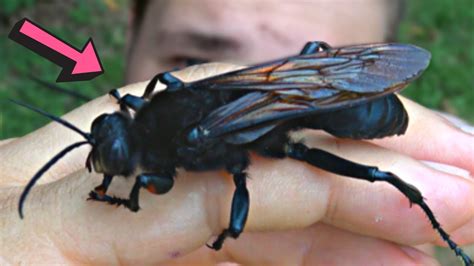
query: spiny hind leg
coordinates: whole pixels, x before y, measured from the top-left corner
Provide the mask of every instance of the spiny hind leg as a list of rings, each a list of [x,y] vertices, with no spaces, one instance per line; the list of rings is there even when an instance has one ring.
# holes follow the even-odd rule
[[[412,185],[405,182],[397,176],[390,172],[381,171],[376,167],[359,164],[342,158],[322,150],[313,148],[309,148],[303,144],[299,143],[291,143],[287,145],[286,150],[288,157],[298,160],[306,162],[312,165],[327,171],[348,177],[360,179],[372,182],[381,181],[387,182],[394,186],[408,198],[411,204],[419,205],[429,219],[434,229],[440,234],[442,238],[462,261],[467,265],[472,265],[472,261],[468,255],[455,243],[441,226],[435,217],[432,211],[426,203],[420,191]]]

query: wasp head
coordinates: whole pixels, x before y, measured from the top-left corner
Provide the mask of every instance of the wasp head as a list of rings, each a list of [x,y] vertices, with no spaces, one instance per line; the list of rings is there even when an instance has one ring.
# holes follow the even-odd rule
[[[30,105],[16,101],[10,100],[14,103],[29,109],[49,118],[54,121],[74,131],[84,137],[85,141],[76,142],[66,147],[47,162],[29,181],[20,197],[18,210],[21,218],[23,218],[23,205],[29,192],[35,184],[41,177],[46,172],[64,156],[73,150],[83,145],[88,144],[92,146],[92,150],[89,155],[86,164],[90,168],[91,161],[96,172],[112,175],[129,175],[134,169],[134,163],[130,141],[130,126],[132,118],[122,113],[104,114],[96,118],[93,122],[91,128],[91,133],[84,132],[74,125],[69,122]]]
[[[134,169],[133,150],[130,144],[130,136],[129,132],[131,121],[132,121],[130,117],[122,113],[116,112],[118,113],[104,114],[96,118],[93,122],[91,128],[91,135],[95,143],[89,156],[87,164],[92,164],[96,172],[111,175],[128,175],[132,173]]]

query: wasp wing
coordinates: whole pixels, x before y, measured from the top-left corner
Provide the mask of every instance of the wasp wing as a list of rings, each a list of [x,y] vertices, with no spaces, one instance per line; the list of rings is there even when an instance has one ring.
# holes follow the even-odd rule
[[[394,44],[370,44],[337,48],[314,54],[297,56],[228,73],[222,75],[191,83],[198,87],[205,86],[206,89],[225,90],[252,90],[245,95],[234,101],[215,110],[204,119],[200,123],[194,130],[194,139],[203,139],[224,137],[226,141],[237,144],[248,143],[268,132],[282,121],[320,112],[351,107],[395,92],[401,89],[418,76],[428,66],[430,55],[427,51],[412,45]]]
[[[430,59],[430,53],[422,48],[406,44],[366,44],[337,48],[333,48],[320,52],[312,54],[295,56],[219,75],[187,84],[191,87],[200,87],[213,90],[243,90],[256,90],[307,89],[332,88],[339,90],[361,92],[376,92],[383,91],[400,83],[406,83],[415,78],[427,67]]]

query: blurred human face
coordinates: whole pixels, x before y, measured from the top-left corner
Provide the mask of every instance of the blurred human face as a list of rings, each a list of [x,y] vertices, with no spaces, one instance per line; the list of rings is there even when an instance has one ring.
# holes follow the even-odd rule
[[[385,0],[304,0],[290,1],[268,0],[245,0],[241,1],[227,0],[176,0],[170,1],[156,0],[150,2],[144,15],[140,30],[131,44],[126,76],[127,83],[149,79],[157,73],[185,65],[186,60],[193,59],[212,61],[231,62],[241,64],[250,64],[278,58],[298,53],[306,42],[318,40],[325,41],[334,46],[360,43],[383,42],[388,34],[388,23],[389,11]]]

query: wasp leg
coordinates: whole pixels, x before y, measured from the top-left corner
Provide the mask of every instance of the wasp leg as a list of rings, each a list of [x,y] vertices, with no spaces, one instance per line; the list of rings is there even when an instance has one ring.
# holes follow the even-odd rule
[[[128,111],[127,106],[123,103],[121,103],[121,98],[120,94],[117,89],[112,89],[108,94],[117,100],[117,102],[120,106],[120,110],[125,112],[128,113]]]
[[[104,177],[102,182],[101,185],[98,186],[94,188],[93,192],[94,192],[102,196],[103,195],[105,195],[111,182],[113,178],[113,175],[108,175],[104,174]]]
[[[172,187],[174,183],[174,180],[172,175],[141,174],[137,177],[129,196],[129,199],[125,199],[107,195],[105,194],[109,185],[110,185],[113,176],[104,175],[104,179],[101,185],[100,185],[90,192],[88,200],[101,201],[106,202],[112,205],[116,205],[118,206],[122,205],[134,212],[136,212],[140,209],[139,204],[139,191],[142,187],[155,194],[163,194],[169,191]]]
[[[136,111],[142,107],[146,102],[143,98],[135,96],[130,94],[126,94],[125,96],[121,97],[117,89],[114,89],[109,92],[109,96],[110,95],[116,99],[120,106],[121,111],[123,111],[128,113],[128,108],[132,109],[132,110]]]
[[[174,179],[172,174],[158,175],[159,174],[149,173],[145,173],[147,174],[142,174],[137,177],[137,182],[139,182],[141,187],[145,188],[146,189],[150,192],[154,194],[164,194],[168,192],[173,187],[174,183]]]
[[[127,199],[119,198],[114,196],[104,195],[101,196],[93,191],[92,190],[89,194],[89,198],[86,200],[89,200],[105,202],[111,205],[115,205],[119,206],[122,205],[126,206],[128,204],[128,200]]]
[[[315,41],[311,42],[307,42],[304,47],[300,53],[300,55],[304,55],[313,54],[321,51],[325,51],[331,48],[331,46],[325,42]]]
[[[118,206],[123,205],[127,208],[133,212],[137,212],[140,209],[139,204],[139,193],[141,188],[145,188],[152,193],[157,194],[163,194],[169,191],[172,187],[174,183],[173,175],[168,175],[144,174],[136,176],[136,180],[132,189],[129,196],[129,199],[124,199],[105,195],[98,199],[93,199],[95,200],[104,201]],[[94,194],[97,195],[97,193]]]
[[[152,95],[158,81],[159,81],[167,86],[166,90],[175,90],[180,88],[184,85],[182,81],[181,81],[175,77],[169,72],[164,72],[156,75],[152,78],[148,84],[142,97],[144,99],[151,99]]]
[[[174,180],[172,175],[160,175],[149,173],[147,174],[142,174],[137,176],[136,181],[134,185],[130,194],[130,198],[124,205],[133,212],[137,212],[140,209],[139,204],[139,192],[140,188],[145,188],[152,193],[157,194],[163,194],[169,191],[173,186]]]
[[[184,85],[182,81],[175,77],[169,72],[164,72],[156,75],[150,80],[142,97],[144,99],[151,99],[152,94],[156,86],[157,81],[159,81],[164,84],[166,85],[168,90],[174,90],[182,88]],[[189,59],[184,63],[186,63],[186,67],[192,66],[198,64],[208,63],[209,61],[208,60],[198,59]],[[176,68],[172,71],[176,71],[181,69],[183,68]]]
[[[472,265],[472,261],[469,257],[455,242],[451,240],[449,236],[436,219],[433,213],[426,203],[420,191],[415,187],[405,182],[395,175],[389,172],[380,171],[377,167],[373,167],[355,163],[342,158],[325,151],[319,149],[309,148],[300,143],[288,144],[287,155],[291,158],[306,162],[312,165],[330,172],[354,178],[366,180],[371,182],[380,181],[384,181],[393,185],[409,199],[410,205],[415,204],[419,205],[428,217],[434,229],[440,234],[442,238],[462,261],[467,265]]]
[[[156,77],[159,81],[167,86],[166,89],[167,90],[171,91],[178,90],[184,87],[184,83],[180,80],[174,76],[169,72],[165,72],[158,74]]]
[[[113,177],[112,175],[104,175],[104,178],[100,186],[95,187],[94,190],[89,193],[89,196],[87,200],[106,202],[112,205],[118,205],[116,206],[125,205],[127,201],[128,200],[120,198],[112,196],[106,195],[106,193],[111,182]]]
[[[146,100],[150,100],[152,98],[152,94],[155,88],[158,81],[162,82],[163,84],[167,85],[168,89],[174,89],[179,88],[184,85],[181,81],[168,72],[166,72],[155,75],[146,86],[143,96],[139,97],[133,95],[127,94],[125,96],[121,97],[117,89],[113,89],[108,93],[117,100],[121,106],[121,110],[123,111],[124,107],[132,108],[135,112],[142,107],[146,102]]]
[[[104,177],[102,183],[98,186],[94,188],[94,190],[89,193],[89,198],[86,200],[103,201],[108,202],[110,203],[108,198],[112,198],[108,196],[107,197],[106,193],[109,186],[112,180],[113,176],[104,174]]]
[[[206,245],[210,248],[217,250],[221,249],[224,241],[227,237],[237,238],[241,234],[243,230],[248,216],[249,206],[249,193],[246,186],[246,182],[247,174],[240,172],[234,174],[233,177],[236,188],[233,196],[230,219],[229,227],[223,231],[213,243],[212,245]]]
[[[144,99],[151,99],[152,95],[157,83],[157,81],[159,81],[167,86],[165,90],[171,90],[171,91],[180,89],[184,87],[184,85],[182,81],[175,77],[169,72],[164,72],[156,75],[152,78],[148,84],[142,97]]]
[[[135,111],[139,110],[146,102],[145,100],[141,98],[130,94],[127,94],[120,99],[120,103],[125,105],[129,108]]]
[[[160,76],[159,75],[161,74],[158,74],[154,76],[147,85],[144,93],[142,97],[144,99],[151,99],[152,94],[156,86],[158,79],[159,81]]]
[[[94,190],[89,193],[89,196],[87,200],[99,201],[106,202],[112,205],[117,205],[119,206],[125,203],[126,201],[127,200],[107,195],[106,194],[106,193],[111,182],[113,177],[112,175],[104,175],[103,181],[102,181],[101,185],[98,186],[94,188]]]

